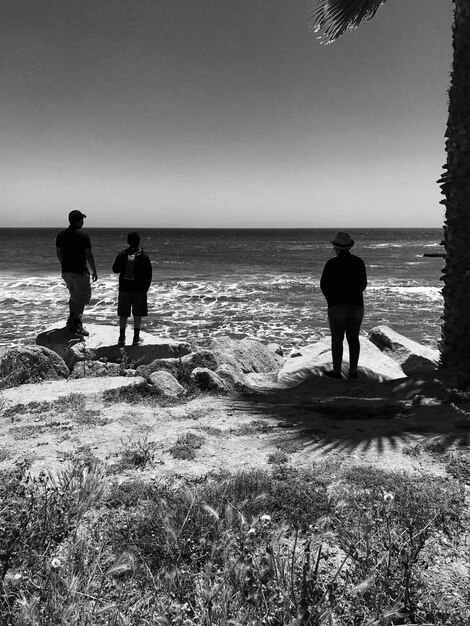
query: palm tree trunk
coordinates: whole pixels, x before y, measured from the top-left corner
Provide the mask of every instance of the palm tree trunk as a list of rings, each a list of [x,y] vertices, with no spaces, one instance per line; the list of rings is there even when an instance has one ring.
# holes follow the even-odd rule
[[[470,0],[453,0],[455,5],[453,32],[453,44],[454,54],[449,95],[449,107],[446,134],[447,163],[444,167],[445,171],[440,182],[445,199],[440,202],[446,206],[446,216],[444,228],[444,242],[446,253],[446,267],[443,271],[443,282],[444,310],[441,341],[441,362],[444,367],[454,367],[470,374]]]

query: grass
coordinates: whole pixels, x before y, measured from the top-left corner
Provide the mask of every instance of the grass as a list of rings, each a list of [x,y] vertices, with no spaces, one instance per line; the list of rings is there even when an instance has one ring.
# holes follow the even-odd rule
[[[365,467],[342,471],[339,465],[318,464],[303,471],[279,463],[269,471],[258,470],[234,474],[223,473],[192,481],[130,481],[105,487],[99,465],[77,460],[56,477],[43,474],[33,479],[25,463],[0,475],[0,587],[2,626],[45,626],[64,623],[80,626],[148,625],[213,626],[287,626],[435,624],[441,626],[463,626],[470,621],[468,528],[462,485],[457,481],[382,472]]]
[[[267,458],[268,465],[269,464],[281,464],[288,463],[289,461],[289,455],[285,452],[281,450],[277,450],[274,452],[269,454]]]
[[[229,430],[230,433],[237,436],[247,436],[255,434],[272,432],[276,427],[264,420],[252,420],[250,423],[242,424]]]
[[[196,451],[201,448],[205,440],[203,437],[192,432],[188,432],[178,437],[174,445],[169,450],[169,452],[174,458],[182,460],[194,460],[196,457]]]
[[[142,469],[151,464],[154,460],[156,452],[158,446],[156,442],[150,442],[147,435],[140,438],[129,437],[126,441],[122,441],[122,450],[120,454],[121,458],[117,466],[121,469],[129,469],[133,468]]]

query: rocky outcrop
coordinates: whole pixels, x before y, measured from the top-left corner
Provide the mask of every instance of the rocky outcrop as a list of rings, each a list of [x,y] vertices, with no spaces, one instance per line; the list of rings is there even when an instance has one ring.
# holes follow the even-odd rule
[[[266,373],[279,370],[283,363],[284,359],[278,354],[265,345],[258,341],[249,339],[235,340],[228,337],[218,337],[211,342],[210,348],[216,356],[219,366],[230,366],[242,373]]]
[[[373,328],[369,333],[368,337],[371,342],[380,349],[380,351],[399,363],[405,374],[409,376],[423,374],[434,370],[438,367],[439,361],[439,352],[427,346],[422,345],[402,335],[385,325],[381,325]]]
[[[54,327],[38,335],[36,343],[52,350],[62,356],[71,371],[77,362],[87,360],[93,361],[103,359],[116,363],[124,363],[139,365],[148,364],[156,359],[180,357],[191,352],[191,348],[188,343],[159,338],[142,330],[141,335],[143,343],[137,346],[127,345],[122,347],[117,345],[118,328],[114,326],[87,324],[86,328],[90,334],[83,340],[72,334],[67,329]]]
[[[321,377],[325,371],[332,368],[330,342],[322,341],[296,351],[288,358],[278,374],[278,383],[283,386],[288,387],[294,386],[309,378]],[[380,381],[403,378],[405,374],[399,364],[381,351],[373,344],[365,338],[360,337],[361,351],[358,371],[360,380]],[[347,377],[348,371],[349,351],[345,340],[342,374]]]
[[[47,348],[40,346],[22,346],[7,350],[0,358],[0,386],[5,387],[14,386],[37,382],[45,380],[59,380],[65,378],[69,375],[69,371],[63,359],[55,352]]]
[[[149,377],[148,382],[153,386],[154,390],[161,395],[169,397],[179,397],[185,393],[184,388],[169,371],[161,370],[152,373]]]
[[[273,374],[277,372],[284,359],[272,349],[281,349],[276,344],[270,347],[253,340],[243,340],[239,341],[225,338],[211,342],[214,349],[202,349],[186,355],[179,359],[158,359],[147,365],[139,366],[136,371],[137,375],[149,378],[153,372],[164,370],[169,372],[178,379],[188,380],[191,376],[198,386],[203,389],[211,389],[218,392],[237,391],[244,391],[253,386],[248,376],[256,376],[260,378],[267,377],[271,381]],[[193,377],[194,370],[201,370],[205,373],[198,372]],[[207,375],[207,370],[213,373]]]

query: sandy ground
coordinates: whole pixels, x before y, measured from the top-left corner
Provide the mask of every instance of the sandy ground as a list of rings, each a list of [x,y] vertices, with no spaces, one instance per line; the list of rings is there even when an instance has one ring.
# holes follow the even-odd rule
[[[364,464],[395,471],[446,475],[446,461],[452,453],[467,454],[470,442],[470,403],[453,406],[444,396],[442,384],[432,380],[389,381],[382,383],[341,382],[318,378],[303,383],[292,389],[270,389],[235,397],[203,394],[190,400],[162,400],[157,403],[106,401],[103,395],[104,389],[133,384],[140,381],[121,379],[92,379],[25,386],[3,391],[0,418],[0,468],[7,468],[25,457],[31,461],[33,471],[58,469],[82,451],[86,450],[106,464],[110,475],[118,478],[172,476],[201,476],[222,470],[233,471],[272,467],[273,462],[282,460],[296,467],[305,467],[321,460],[330,460],[342,466]],[[151,442],[155,451],[154,461],[143,469],[123,468],[119,462],[130,441]],[[180,437],[192,432],[202,438],[193,460],[175,458],[172,448]]]

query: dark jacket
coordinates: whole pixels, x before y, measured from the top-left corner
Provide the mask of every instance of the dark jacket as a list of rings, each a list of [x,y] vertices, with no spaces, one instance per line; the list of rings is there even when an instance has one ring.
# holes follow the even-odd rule
[[[119,279],[119,291],[128,292],[141,292],[146,293],[150,286],[152,279],[152,266],[148,255],[142,248],[135,252],[130,248],[126,248],[118,254],[112,268],[112,272],[120,274]],[[128,258],[131,254],[135,254],[132,271],[133,279],[126,278],[126,270]]]
[[[328,307],[336,305],[348,304],[357,305],[364,305],[363,292],[367,285],[367,278],[365,265],[362,259],[351,254],[349,250],[345,250],[334,258],[328,260],[323,271],[320,282],[320,287],[327,301]]]

